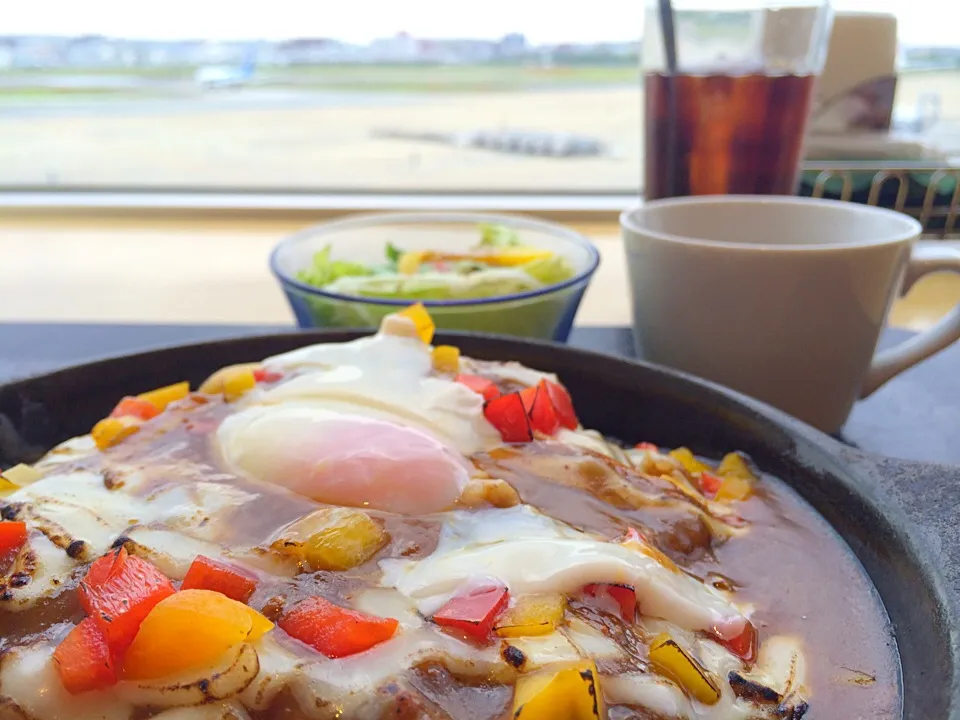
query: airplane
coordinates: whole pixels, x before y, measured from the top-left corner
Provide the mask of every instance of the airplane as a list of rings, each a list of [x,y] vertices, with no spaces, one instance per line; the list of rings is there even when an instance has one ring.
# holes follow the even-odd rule
[[[255,48],[251,48],[243,62],[239,67],[227,66],[207,66],[199,68],[194,75],[195,82],[203,89],[223,89],[240,87],[246,85],[253,77],[256,67],[256,56],[257,52]]]

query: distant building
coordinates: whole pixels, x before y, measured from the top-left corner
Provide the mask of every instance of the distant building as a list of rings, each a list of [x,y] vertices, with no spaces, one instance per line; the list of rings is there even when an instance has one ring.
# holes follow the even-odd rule
[[[531,51],[526,36],[521,33],[509,33],[500,40],[497,47],[498,55],[503,58],[517,58],[526,55]]]
[[[276,45],[274,53],[277,65],[306,65],[357,61],[362,56],[356,47],[331,38],[299,38],[285,41]]]

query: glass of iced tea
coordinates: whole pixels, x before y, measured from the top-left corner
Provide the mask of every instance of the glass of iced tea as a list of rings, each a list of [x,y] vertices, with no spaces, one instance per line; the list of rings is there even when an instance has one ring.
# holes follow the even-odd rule
[[[645,73],[645,163],[644,194],[647,199],[691,195],[732,194],[793,194],[796,190],[815,82],[824,65],[832,23],[829,0],[672,0],[672,13],[665,15],[658,0],[648,0],[642,53]]]

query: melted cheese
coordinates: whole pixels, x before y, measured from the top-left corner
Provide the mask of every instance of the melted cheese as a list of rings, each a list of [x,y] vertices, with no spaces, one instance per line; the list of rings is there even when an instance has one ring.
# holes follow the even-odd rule
[[[449,599],[463,584],[476,577],[493,578],[506,585],[514,595],[555,592],[573,594],[589,583],[622,583],[634,586],[644,614],[664,618],[675,624],[693,629],[706,630],[716,627],[743,628],[744,620],[738,610],[719,594],[688,575],[667,569],[653,558],[623,545],[596,540],[549,519],[533,520],[534,510],[521,506],[507,510],[486,511],[470,514],[456,513],[449,519],[437,550],[430,556],[419,561],[387,560],[380,562],[384,571],[383,584],[393,587],[416,601],[422,612],[433,612]],[[474,535],[463,529],[472,527],[479,531]]]

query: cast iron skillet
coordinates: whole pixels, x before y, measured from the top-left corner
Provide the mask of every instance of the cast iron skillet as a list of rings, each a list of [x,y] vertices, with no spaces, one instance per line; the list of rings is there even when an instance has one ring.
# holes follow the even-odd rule
[[[760,466],[790,484],[827,519],[852,548],[877,587],[895,630],[903,671],[903,717],[907,720],[960,720],[960,594],[960,536],[955,509],[960,499],[960,483],[945,482],[950,470],[867,457],[766,406],[704,382],[654,366],[559,345],[490,336],[448,334],[437,339],[458,345],[466,355],[482,359],[513,360],[558,374],[573,394],[582,424],[627,442],[645,440],[668,446],[689,445],[702,454],[717,456],[733,447],[750,453]],[[253,361],[311,343],[347,341],[365,333],[344,331],[273,335],[188,345],[89,363],[0,386],[0,463],[30,462],[58,442],[86,433],[121,397],[188,378],[194,386],[225,364]]]

